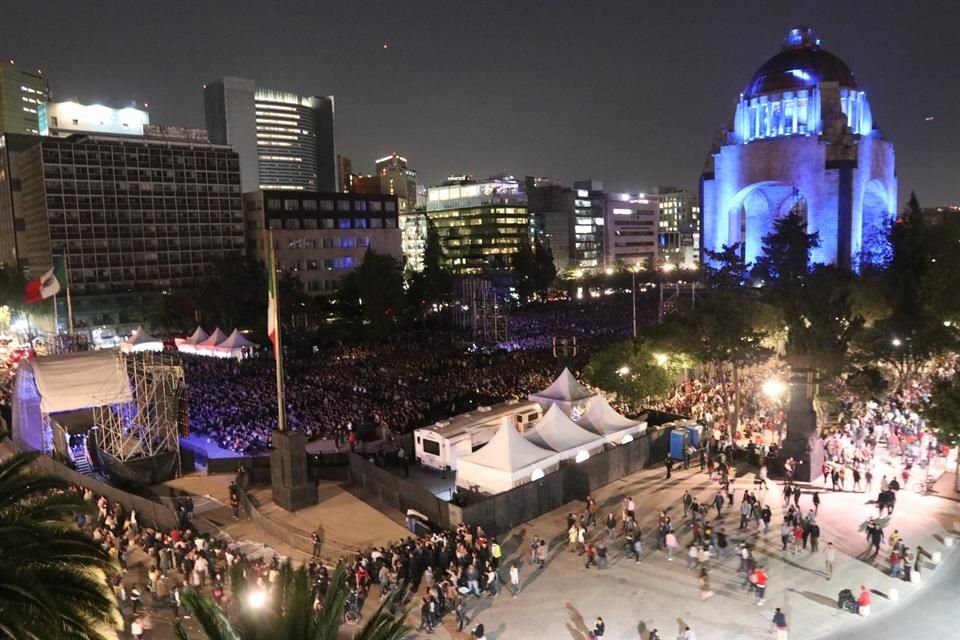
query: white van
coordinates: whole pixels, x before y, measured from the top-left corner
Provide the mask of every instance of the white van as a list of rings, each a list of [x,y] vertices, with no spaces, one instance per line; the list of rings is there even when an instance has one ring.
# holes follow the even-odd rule
[[[509,400],[492,406],[482,406],[471,412],[458,415],[425,428],[417,429],[414,433],[415,457],[422,465],[440,470],[456,470],[458,457],[470,454],[486,444],[503,424],[508,424],[522,432],[542,416],[542,408],[537,402]]]

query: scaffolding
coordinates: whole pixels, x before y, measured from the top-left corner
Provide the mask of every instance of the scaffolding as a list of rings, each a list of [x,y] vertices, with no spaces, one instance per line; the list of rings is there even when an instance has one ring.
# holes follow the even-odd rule
[[[696,307],[697,300],[703,293],[704,287],[696,282],[678,282],[674,283],[661,283],[659,304],[658,323],[662,323],[666,315],[683,309],[688,300],[690,305],[686,308],[692,309]]]
[[[471,278],[462,281],[461,304],[457,317],[458,328],[471,330],[474,344],[492,344],[506,342],[509,338],[509,305],[498,299],[491,281]]]
[[[94,408],[95,440],[98,448],[122,463],[166,453],[175,454],[179,468],[179,437],[185,426],[185,385],[183,368],[177,356],[164,353],[143,352],[129,355],[118,354],[127,371],[133,398],[132,402],[103,406]]]

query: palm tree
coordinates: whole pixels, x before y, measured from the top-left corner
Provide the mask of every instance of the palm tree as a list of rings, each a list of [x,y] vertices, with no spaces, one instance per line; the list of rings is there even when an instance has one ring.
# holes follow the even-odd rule
[[[115,567],[108,553],[72,522],[76,514],[90,510],[81,498],[63,491],[70,485],[53,477],[35,474],[28,468],[38,454],[20,454],[0,463],[0,640],[100,640],[115,639],[122,623],[114,596],[107,582],[107,576],[114,573]]]
[[[302,640],[336,640],[343,621],[349,590],[344,569],[341,565],[333,573],[322,607],[318,611],[314,606],[314,597],[306,567],[293,568],[288,560],[281,568],[274,601],[260,610],[247,606],[250,594],[258,589],[246,582],[241,568],[235,565],[231,569],[232,600],[236,605],[232,621],[208,598],[196,590],[187,590],[183,596],[183,601],[203,629],[207,640],[276,640],[280,638]],[[378,608],[354,636],[354,640],[401,640],[408,636],[409,628],[404,621],[405,613],[391,614],[385,607],[389,600]],[[175,628],[179,640],[191,640],[178,622]]]

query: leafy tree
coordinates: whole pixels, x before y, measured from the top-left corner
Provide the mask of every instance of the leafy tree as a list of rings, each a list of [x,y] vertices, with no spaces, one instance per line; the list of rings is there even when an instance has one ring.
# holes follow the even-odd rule
[[[541,295],[545,295],[555,280],[557,275],[557,270],[554,261],[551,247],[539,239],[535,242],[534,249],[534,262],[533,283],[535,291]]]
[[[936,382],[926,404],[922,407],[926,420],[939,441],[951,447],[960,446],[960,379],[953,377]],[[960,457],[958,455],[957,472],[960,473]]]
[[[528,242],[523,241],[520,245],[516,254],[514,255],[512,263],[517,290],[521,302],[527,301],[533,294],[536,290],[536,286],[535,282],[537,265],[536,265],[534,252]]]
[[[26,282],[21,272],[13,266],[4,265],[0,267],[0,307],[6,306],[15,311],[24,306],[24,297]]]
[[[257,330],[261,335],[265,335],[266,328],[267,282],[267,273],[264,265],[238,254],[229,254],[228,256],[213,263],[211,274],[202,281],[197,293],[196,304],[204,323],[211,326],[219,326],[226,330],[237,327],[247,327]]]
[[[662,396],[668,392],[685,369],[691,366],[691,362],[680,354],[668,354],[658,351],[649,340],[640,339],[611,345],[602,350],[591,359],[583,371],[584,378],[592,384],[616,395],[625,402],[632,404],[638,404],[648,399]]]
[[[82,498],[64,492],[69,485],[57,479],[32,473],[28,467],[38,456],[32,453],[15,455],[0,464],[0,638],[15,640],[37,639],[100,640],[116,636],[111,630],[120,626],[116,602],[106,580],[116,569],[107,552],[79,529],[72,521],[76,514],[90,511]]]
[[[409,296],[414,307],[419,308],[439,302],[449,293],[452,287],[452,278],[443,264],[444,257],[441,243],[435,224],[428,219],[427,224],[427,234],[424,252],[424,267],[422,271],[413,275],[410,282]]]
[[[403,277],[401,264],[394,257],[367,249],[361,265],[352,271],[342,280],[338,298],[347,308],[357,311],[378,332],[383,333],[394,323],[404,304]]]
[[[308,572],[305,567],[293,568],[288,561],[281,567],[273,602],[262,610],[251,610],[246,604],[248,594],[258,586],[248,583],[241,570],[231,570],[231,585],[236,606],[231,620],[208,598],[198,591],[190,589],[184,593],[183,599],[204,631],[207,640],[273,640],[277,639],[318,640],[338,640],[349,592],[344,566],[340,566],[334,571],[321,608],[314,609],[314,597]],[[404,623],[402,614],[392,615],[387,610],[388,600],[376,610],[359,631],[352,636],[355,640],[401,640],[409,635],[409,627]],[[179,640],[191,640],[179,622],[174,627]]]

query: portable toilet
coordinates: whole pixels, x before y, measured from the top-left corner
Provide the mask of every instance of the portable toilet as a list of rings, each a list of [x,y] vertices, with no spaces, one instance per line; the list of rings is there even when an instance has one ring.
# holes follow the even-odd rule
[[[688,430],[683,428],[675,428],[670,432],[669,450],[671,457],[675,460],[684,460],[684,452],[687,447],[689,441],[690,435]]]
[[[694,424],[686,427],[685,428],[689,434],[690,444],[698,449],[701,445],[703,440],[703,426],[698,424]]]

